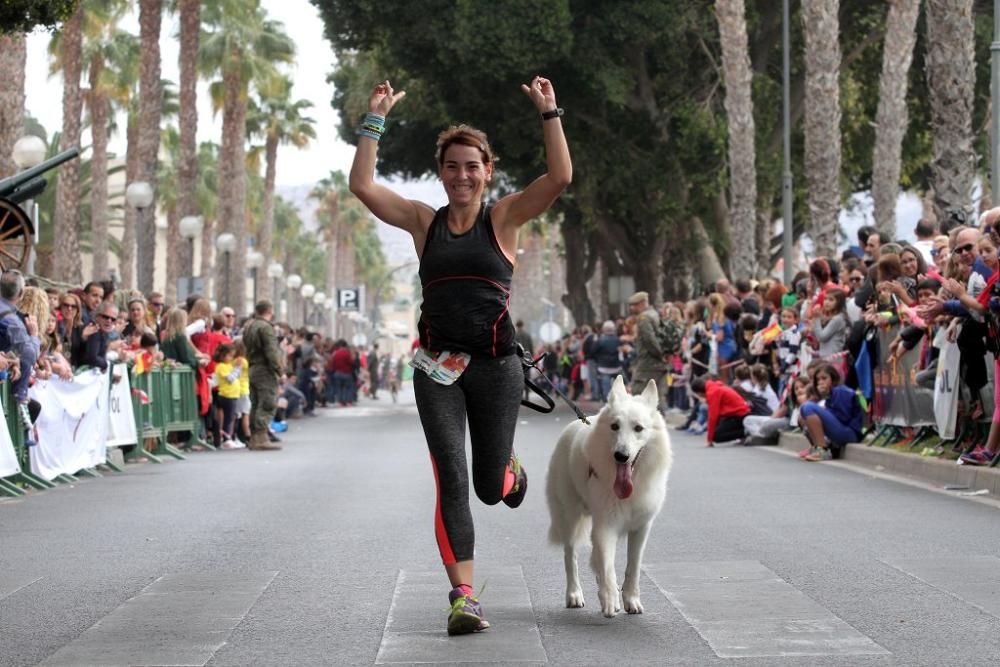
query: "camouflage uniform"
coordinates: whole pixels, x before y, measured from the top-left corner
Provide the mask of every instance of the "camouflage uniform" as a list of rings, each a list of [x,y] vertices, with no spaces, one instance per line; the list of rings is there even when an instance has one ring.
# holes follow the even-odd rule
[[[634,343],[636,354],[632,367],[632,378],[631,389],[633,394],[637,395],[641,393],[650,379],[656,381],[661,407],[667,390],[665,375],[668,367],[663,357],[656,331],[660,321],[660,316],[654,308],[650,307],[638,314],[636,322],[636,333]]]
[[[270,321],[256,317],[245,328],[243,336],[249,368],[250,394],[251,403],[250,424],[251,434],[267,433],[269,425],[274,416],[279,385],[278,378],[282,368],[281,355],[273,325]]]

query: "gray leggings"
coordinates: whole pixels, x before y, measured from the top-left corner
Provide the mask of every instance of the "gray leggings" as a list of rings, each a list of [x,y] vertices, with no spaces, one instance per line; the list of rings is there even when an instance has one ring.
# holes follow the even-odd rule
[[[435,531],[443,563],[450,564],[473,559],[475,536],[469,498],[469,478],[465,444],[465,427],[467,415],[471,440],[473,485],[477,496],[486,504],[494,505],[502,499],[505,472],[511,454],[518,412],[524,384],[524,376],[519,358],[515,354],[506,357],[473,359],[459,379],[452,385],[440,385],[421,371],[414,372],[414,387],[417,407],[431,457],[438,492]]]

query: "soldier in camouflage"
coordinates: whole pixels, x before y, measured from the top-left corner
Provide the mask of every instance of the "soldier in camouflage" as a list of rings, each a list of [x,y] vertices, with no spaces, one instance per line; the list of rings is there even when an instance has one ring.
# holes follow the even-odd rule
[[[251,434],[249,449],[256,450],[272,450],[281,449],[280,445],[270,442],[268,435],[268,428],[275,411],[279,384],[278,379],[282,369],[282,357],[272,323],[273,307],[270,301],[262,300],[255,305],[255,317],[246,325],[243,336],[249,368],[250,393],[251,403],[250,424]]]
[[[631,390],[634,395],[640,395],[650,379],[655,380],[660,399],[659,404],[661,411],[665,402],[666,386],[665,375],[668,367],[656,333],[660,320],[658,312],[650,306],[648,292],[640,291],[632,295],[628,300],[631,312],[636,318],[636,324],[634,345],[636,354],[632,367],[632,377]]]

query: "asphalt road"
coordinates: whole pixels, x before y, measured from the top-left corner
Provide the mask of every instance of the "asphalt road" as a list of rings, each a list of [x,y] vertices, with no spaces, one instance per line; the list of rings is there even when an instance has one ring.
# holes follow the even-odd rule
[[[643,615],[602,618],[586,552],[580,556],[587,607],[565,609],[562,552],[546,543],[548,520],[543,491],[544,472],[558,433],[573,416],[566,410],[550,416],[524,412],[515,444],[529,474],[529,494],[519,510],[475,502],[480,597],[494,628],[474,636],[449,639],[444,632],[447,588],[433,536],[434,489],[429,461],[411,395],[394,406],[387,398],[293,422],[283,451],[196,453],[186,461],[128,465],[126,472],[0,502],[0,665],[156,664],[231,665],[356,665],[412,663],[607,665],[996,665],[1000,657],[1000,510],[993,504],[955,497],[830,464],[807,464],[772,449],[703,448],[699,438],[674,433],[675,462],[666,505],[652,532],[643,564]]]

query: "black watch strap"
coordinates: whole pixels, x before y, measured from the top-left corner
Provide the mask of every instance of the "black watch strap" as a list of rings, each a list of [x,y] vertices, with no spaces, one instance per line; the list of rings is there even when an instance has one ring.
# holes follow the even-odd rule
[[[541,118],[544,120],[548,120],[560,117],[564,115],[564,110],[561,108],[557,108],[552,110],[546,111],[541,113]]]

